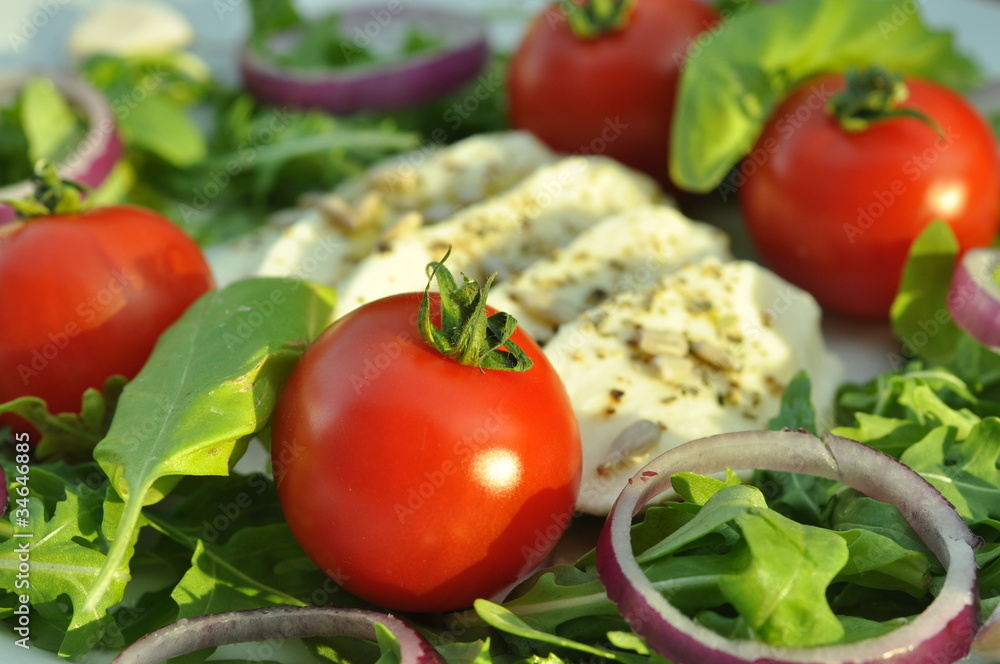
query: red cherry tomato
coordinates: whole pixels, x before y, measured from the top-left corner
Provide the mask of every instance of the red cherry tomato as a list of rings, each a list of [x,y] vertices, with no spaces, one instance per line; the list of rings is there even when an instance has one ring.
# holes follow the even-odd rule
[[[716,24],[720,16],[705,3],[697,0],[637,0],[623,27],[591,38],[576,36],[558,3],[534,19],[510,61],[508,84],[510,122],[514,127],[529,130],[555,150],[571,153],[604,154],[648,174],[667,185],[668,142],[682,60],[702,32]]]
[[[299,361],[282,391],[272,426],[272,458],[279,497],[293,534],[316,564],[355,595],[389,609],[426,612],[468,607],[477,598],[494,596],[542,562],[568,525],[579,485],[581,461],[578,426],[563,384],[537,345],[519,329],[511,337],[535,363],[524,373],[480,369],[448,359],[422,340],[415,321],[422,294],[402,294],[375,301],[345,316],[319,336]]]
[[[930,124],[914,117],[895,117],[875,121],[862,131],[848,132],[823,108],[827,97],[845,87],[842,75],[825,75],[799,86],[774,112],[741,171],[746,178],[740,189],[740,202],[749,233],[763,261],[779,274],[812,293],[826,309],[855,316],[885,319],[895,295],[910,245],[923,228],[934,219],[944,220],[953,228],[963,249],[990,244],[1000,222],[1000,176],[994,138],[986,122],[956,93],[929,81],[905,79],[910,95],[901,106],[919,111],[939,126],[940,133]]]
[[[102,388],[106,379],[117,373],[132,378],[144,364],[160,334],[196,299],[214,285],[210,270],[198,246],[170,221],[142,208],[120,206],[103,208],[77,214],[53,215],[10,224],[0,229],[0,295],[5,319],[0,328],[0,403],[28,395],[44,398],[53,413],[79,411],[81,397],[86,388]],[[23,420],[6,417],[4,422],[23,429]]]

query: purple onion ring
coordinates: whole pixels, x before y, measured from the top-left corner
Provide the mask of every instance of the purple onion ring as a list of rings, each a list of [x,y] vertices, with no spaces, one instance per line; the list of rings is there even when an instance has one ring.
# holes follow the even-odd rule
[[[240,64],[246,89],[258,99],[268,104],[301,108],[319,108],[335,114],[347,114],[362,111],[384,111],[416,105],[445,95],[475,77],[483,68],[489,56],[489,47],[484,27],[479,20],[453,12],[426,8],[406,8],[398,4],[395,11],[384,5],[373,7],[354,7],[342,13],[340,29],[361,46],[387,32],[409,24],[445,41],[445,47],[392,62],[359,65],[355,67],[301,70],[283,67],[272,62],[248,45],[243,51]],[[283,33],[272,37],[272,44],[294,38],[294,33]]]
[[[827,434],[822,441],[805,432],[777,432],[755,431],[710,436],[675,448],[654,459],[634,476],[613,507],[597,544],[597,571],[611,598],[636,632],[645,638],[650,648],[678,664],[710,663],[715,664],[822,664],[941,664],[964,658],[977,631],[978,612],[977,569],[973,549],[981,543],[945,498],[913,470],[881,452],[858,442]],[[940,593],[917,619],[885,635],[851,644],[805,648],[780,647],[753,641],[728,639],[692,621],[665,600],[644,575],[631,551],[630,526],[634,515],[670,488],[670,474],[682,471],[712,474],[728,467],[738,470],[762,469],[810,474],[842,482],[875,499],[894,504],[946,569],[946,578]]]
[[[400,664],[444,664],[443,658],[416,630],[398,618],[372,611],[331,607],[308,607],[281,606],[277,607],[219,613],[181,620],[150,633],[136,641],[113,660],[112,664],[152,664],[206,648],[255,641],[323,636],[344,636],[365,639],[376,639],[375,624],[381,624],[393,634],[400,645]]]

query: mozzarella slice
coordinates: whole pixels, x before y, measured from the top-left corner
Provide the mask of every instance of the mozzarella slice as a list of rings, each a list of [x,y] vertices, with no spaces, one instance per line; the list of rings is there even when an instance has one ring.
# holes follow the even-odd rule
[[[584,467],[577,508],[591,514],[606,514],[628,480],[648,459],[688,440],[722,432],[763,428],[778,411],[783,388],[799,370],[806,369],[812,379],[814,404],[830,404],[842,371],[839,361],[826,349],[820,329],[820,309],[811,296],[754,263],[740,261],[726,263],[711,258],[685,266],[642,289],[621,292],[560,329],[544,349],[566,385],[581,427]]]
[[[642,287],[688,263],[710,256],[725,260],[729,258],[728,236],[715,227],[688,219],[675,208],[661,205],[640,206],[608,217],[583,232],[566,246],[541,259],[491,290],[490,301],[494,307],[512,314],[526,331],[540,342],[548,341],[560,326],[617,293]]]
[[[447,220],[424,227],[412,234],[379,247],[371,256],[361,262],[341,284],[336,316],[342,315],[363,304],[394,293],[423,290],[427,282],[425,269],[414,270],[414,265],[442,259],[450,247],[449,269],[455,274],[463,273],[482,282],[495,271],[500,282],[523,270],[540,258],[546,257],[606,216],[631,208],[655,202],[663,196],[654,181],[604,157],[571,157],[540,169],[511,189],[484,202],[467,208]]]
[[[207,248],[206,253],[220,287],[250,276],[294,276],[334,286],[345,277],[353,266],[402,225],[435,222],[512,186],[540,167],[556,160],[557,156],[527,132],[505,132],[473,136],[447,147],[428,147],[386,160],[359,177],[346,182],[331,194],[313,197],[300,209],[286,211],[273,217],[261,230],[230,242]]]

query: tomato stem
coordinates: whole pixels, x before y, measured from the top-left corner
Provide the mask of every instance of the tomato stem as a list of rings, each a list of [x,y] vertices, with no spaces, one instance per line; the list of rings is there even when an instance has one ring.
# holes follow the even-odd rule
[[[7,200],[1,201],[12,207],[21,219],[49,216],[56,214],[71,214],[83,211],[86,207],[83,198],[90,191],[86,185],[60,178],[55,165],[50,161],[43,159],[37,162],[32,180],[35,186],[34,193],[21,200]]]
[[[491,275],[482,286],[472,279],[462,274],[462,285],[457,284],[451,272],[444,265],[451,252],[450,246],[442,261],[428,264],[428,283],[418,311],[418,328],[425,341],[444,355],[462,364],[487,369],[521,372],[526,371],[534,365],[532,359],[510,338],[517,326],[516,318],[504,312],[487,315],[486,300],[495,275]],[[436,327],[430,319],[430,286],[436,278],[440,290],[441,328]]]
[[[627,26],[636,0],[561,0],[560,4],[572,32],[578,37],[585,39],[594,39],[606,34],[620,30]]]
[[[899,106],[909,97],[909,91],[902,76],[877,66],[872,66],[862,69],[850,69],[845,72],[846,85],[843,90],[831,96],[827,103],[827,111],[837,119],[842,128],[849,132],[854,133],[866,130],[872,123],[892,118],[911,117],[922,121],[939,133],[941,129],[934,120],[918,110]]]

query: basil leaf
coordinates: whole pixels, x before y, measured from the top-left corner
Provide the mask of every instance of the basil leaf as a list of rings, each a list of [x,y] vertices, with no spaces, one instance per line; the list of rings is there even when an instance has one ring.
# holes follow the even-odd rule
[[[907,74],[932,79],[957,89],[969,88],[980,78],[973,63],[955,50],[951,34],[929,30],[919,18],[916,6],[868,0],[791,0],[754,6],[724,17],[723,24],[690,50],[682,74],[672,131],[670,165],[671,178],[682,188],[705,193],[720,183],[730,168],[751,149],[773,109],[792,88],[814,74],[873,64]]]

